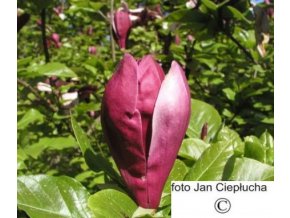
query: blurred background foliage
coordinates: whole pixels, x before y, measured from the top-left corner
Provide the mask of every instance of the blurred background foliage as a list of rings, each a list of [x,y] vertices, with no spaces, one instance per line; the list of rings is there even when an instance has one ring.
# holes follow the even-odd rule
[[[18,16],[26,15],[27,21],[18,32],[17,59],[18,69],[18,124],[18,176],[42,174],[52,176],[67,175],[82,183],[91,194],[108,187],[118,188],[116,182],[101,169],[93,171],[89,167],[79,147],[71,123],[71,115],[77,121],[88,138],[94,150],[115,167],[104,139],[100,122],[100,108],[105,85],[125,52],[129,52],[138,59],[149,53],[153,54],[166,72],[172,60],[177,60],[185,70],[191,90],[191,97],[213,106],[219,117],[217,122],[237,134],[244,146],[238,155],[254,159],[273,166],[273,159],[265,159],[263,147],[268,142],[265,138],[272,138],[274,127],[274,27],[273,1],[269,4],[259,1],[235,0],[201,0],[197,1],[175,0],[130,0],[123,2],[110,0],[18,0]],[[120,49],[114,40],[110,22],[110,13],[125,5],[131,9],[144,8],[148,11],[158,13],[152,20],[143,14],[137,24],[133,26],[128,37],[126,49]],[[187,144],[193,143],[205,148],[207,144],[199,141],[198,137],[189,131],[179,154],[182,163],[190,168],[199,156],[188,155]],[[263,151],[253,151],[251,144],[259,144],[255,147]],[[194,101],[192,111],[200,106]],[[202,126],[206,123],[200,123],[198,131],[202,131]],[[18,216],[26,216],[22,210]],[[194,180],[194,173],[188,179]],[[223,137],[223,133],[219,132],[219,137]],[[22,25],[18,20],[18,28]],[[266,12],[266,16],[260,15]],[[200,112],[197,116],[202,116]]]

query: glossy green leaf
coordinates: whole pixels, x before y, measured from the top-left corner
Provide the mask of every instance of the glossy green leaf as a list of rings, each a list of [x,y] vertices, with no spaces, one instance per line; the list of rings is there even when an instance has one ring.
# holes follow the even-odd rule
[[[201,3],[211,10],[214,11],[216,11],[218,7],[215,3],[210,0],[201,0]]]
[[[274,142],[273,138],[268,132],[264,132],[261,136],[262,137],[258,138],[255,136],[249,136],[245,137],[245,157],[253,158],[254,159],[267,164],[273,165],[274,161]]]
[[[255,136],[248,136],[246,137],[245,138],[245,157],[247,157],[255,159],[261,162],[265,162],[266,154],[266,148],[264,147],[263,146],[259,139]]]
[[[31,218],[72,218],[70,217],[79,218],[88,218],[92,217],[88,207],[87,202],[89,195],[87,191],[80,183],[73,179],[69,177],[64,176],[60,177],[55,177],[44,175],[37,175],[35,176],[24,176],[18,177],[17,182],[17,198],[18,208],[25,211],[29,216]]]
[[[69,137],[45,137],[40,139],[37,143],[27,146],[26,146],[24,150],[26,154],[36,159],[41,153],[43,151],[46,149],[53,150],[61,150],[67,148],[74,147],[78,144],[72,136],[67,136]]]
[[[154,218],[156,217],[161,218],[170,218],[171,216],[170,217],[171,209],[171,194],[167,193],[169,194],[163,195],[162,196],[161,200],[158,210],[154,216]]]
[[[24,115],[17,123],[17,129],[24,129],[29,125],[35,123],[42,123],[44,120],[45,116],[37,110],[33,108],[32,108],[28,110],[27,111]]]
[[[252,23],[239,11],[239,10],[234,7],[230,6],[226,6],[225,8],[227,12],[229,12],[232,17],[238,20],[240,20],[246,22],[248,24]]]
[[[77,77],[77,75],[69,68],[65,65],[61,63],[56,62],[52,62],[50,63],[49,63],[42,65],[33,66],[28,68],[26,74],[22,73],[21,76],[29,77],[48,76],[68,77],[70,78],[73,77]]]
[[[17,151],[17,170],[25,169],[26,167],[25,161],[28,157],[22,148],[18,148]]]
[[[264,148],[265,147],[266,149],[266,160],[265,162],[270,165],[273,165],[274,163],[274,140],[270,133],[266,132],[265,132],[261,135],[260,140]]]
[[[233,156],[234,152],[233,147],[233,143],[230,139],[230,141],[220,141],[211,145],[210,147],[205,150],[201,156],[189,171],[186,177],[185,176],[185,180],[196,181],[217,181],[222,179],[224,169],[227,162],[230,157]]]
[[[121,179],[119,175],[113,168],[110,162],[104,157],[100,154],[96,154],[96,153],[93,149],[87,136],[78,124],[76,120],[71,116],[71,122],[74,133],[79,146],[82,152],[86,162],[89,167],[93,170],[97,172],[101,171],[102,170],[107,173],[110,177],[114,179],[121,184],[123,184]]]
[[[187,169],[186,165],[181,161],[177,159],[176,160],[172,169],[168,177],[163,190],[163,193],[170,193],[171,182],[174,181],[182,181],[184,178],[188,170]]]
[[[180,157],[195,161],[197,161],[206,148],[210,147],[209,146],[209,144],[208,144],[202,140],[197,138],[188,138],[183,140],[181,147],[178,154]]]
[[[89,197],[88,204],[89,207],[97,218],[120,218],[131,217],[136,209],[137,209],[137,206],[135,202],[127,195],[119,191],[112,189],[106,189],[101,191],[100,191]]]
[[[77,105],[76,105],[75,109],[78,113],[82,113],[90,111],[99,111],[100,109],[100,103],[92,102],[88,103],[81,103]]]
[[[221,118],[219,114],[216,109],[212,106],[204,102],[195,99],[191,99],[191,115],[189,125],[186,134],[188,136],[191,138],[200,138],[202,128],[205,123],[209,124],[208,125],[208,132],[205,141],[208,142],[215,137],[216,133],[217,133],[221,126]]]
[[[273,181],[274,179],[274,167],[249,158],[237,158],[235,161],[234,168],[229,180],[240,181]]]
[[[235,155],[240,155],[244,154],[244,149],[245,146],[238,133],[235,131],[226,126],[225,126],[218,132],[217,136],[215,140],[216,142],[221,141],[231,141],[232,143],[233,148],[235,153]]]

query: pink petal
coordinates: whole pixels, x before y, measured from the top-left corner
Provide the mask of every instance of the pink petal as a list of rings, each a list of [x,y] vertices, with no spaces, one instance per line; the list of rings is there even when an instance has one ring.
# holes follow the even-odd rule
[[[138,92],[137,73],[138,65],[134,58],[130,54],[126,54],[119,65],[117,70],[106,86],[102,106],[102,126],[113,157],[127,185],[128,189],[132,192],[139,204],[145,204],[147,201],[147,197],[146,189],[147,185],[144,180],[146,172],[146,163],[145,150],[142,144],[142,125],[141,116],[138,110],[136,109]]]
[[[159,204],[164,185],[171,170],[188,126],[190,115],[190,94],[188,84],[184,72],[177,62],[173,61],[169,72],[166,76],[161,86],[158,96],[153,115],[152,137],[151,142],[147,164],[148,194],[149,198],[149,208],[157,208]]]

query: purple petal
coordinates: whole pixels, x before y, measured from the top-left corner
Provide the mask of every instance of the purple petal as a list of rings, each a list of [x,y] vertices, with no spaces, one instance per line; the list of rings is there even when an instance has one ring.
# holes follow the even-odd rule
[[[138,66],[134,58],[130,54],[126,54],[119,65],[117,70],[106,86],[102,106],[102,126],[113,157],[126,183],[128,188],[133,194],[138,202],[144,204],[147,202],[146,184],[144,180],[146,173],[146,161],[145,150],[142,144],[142,125],[141,116],[138,110],[136,109],[138,92],[137,72]]]
[[[114,30],[116,34],[118,43],[121,49],[122,48],[126,48],[126,41],[128,37],[129,32],[132,26],[132,23],[129,16],[129,13],[124,11],[116,11],[114,15],[114,26],[115,26]]]
[[[149,150],[151,137],[152,127],[152,119],[154,108],[158,95],[161,84],[164,78],[164,73],[162,69],[154,59],[151,55],[147,55],[139,62],[138,73],[138,94],[137,107],[141,115],[142,119],[142,129],[143,145],[146,151],[146,157]]]
[[[159,92],[154,111],[153,116],[152,136],[147,165],[148,192],[149,200],[149,208],[157,208],[159,204],[163,188],[175,160],[189,123],[190,115],[190,94],[188,84],[184,74],[184,72],[177,62],[173,61],[169,72],[162,84]]]

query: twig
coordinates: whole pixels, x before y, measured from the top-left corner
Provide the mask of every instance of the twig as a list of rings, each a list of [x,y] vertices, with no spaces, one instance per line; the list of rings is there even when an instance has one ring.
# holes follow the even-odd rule
[[[114,0],[111,0],[110,3],[111,3],[110,8],[110,15],[111,13],[110,19],[111,17],[110,24],[110,33],[111,47],[112,59],[114,63],[116,61],[115,48],[115,44],[113,36],[113,25],[114,19],[113,21],[114,17],[113,18],[114,14]]]
[[[185,46],[184,49],[186,56],[186,65],[185,70],[187,80],[189,78],[190,70],[188,67],[187,63],[193,62],[192,61],[192,55],[194,51],[194,47],[196,43],[196,40],[194,40],[191,44],[191,46],[189,47]]]
[[[225,32],[225,33],[229,38],[230,39],[242,50],[248,59],[252,62],[256,64],[256,62],[251,54],[244,46],[240,44],[240,42],[236,39],[229,33]]]
[[[43,50],[44,48],[45,60],[47,64],[50,60],[48,49],[46,37],[46,10],[44,7],[41,12],[41,17],[42,23],[41,23],[42,25],[41,26],[42,36]]]
[[[23,86],[24,87],[29,89],[35,96],[38,101],[42,102],[49,108],[54,112],[58,111],[57,110],[56,108],[52,106],[49,102],[40,95],[36,89],[35,89],[29,84],[23,80],[22,80],[18,78],[17,79],[17,83]]]
[[[91,135],[92,133],[95,129],[96,124],[99,122],[100,122],[100,116],[98,116],[91,124],[88,129],[86,133],[87,135]],[[102,156],[105,157],[102,149],[100,145],[99,146],[99,142],[97,145],[99,149]]]
[[[110,23],[110,20],[104,15],[102,11],[99,10],[97,11],[100,16],[107,22]]]
[[[205,93],[209,93],[209,91],[204,88],[201,84],[197,78],[198,77],[193,77],[194,82],[197,84],[204,94]]]

